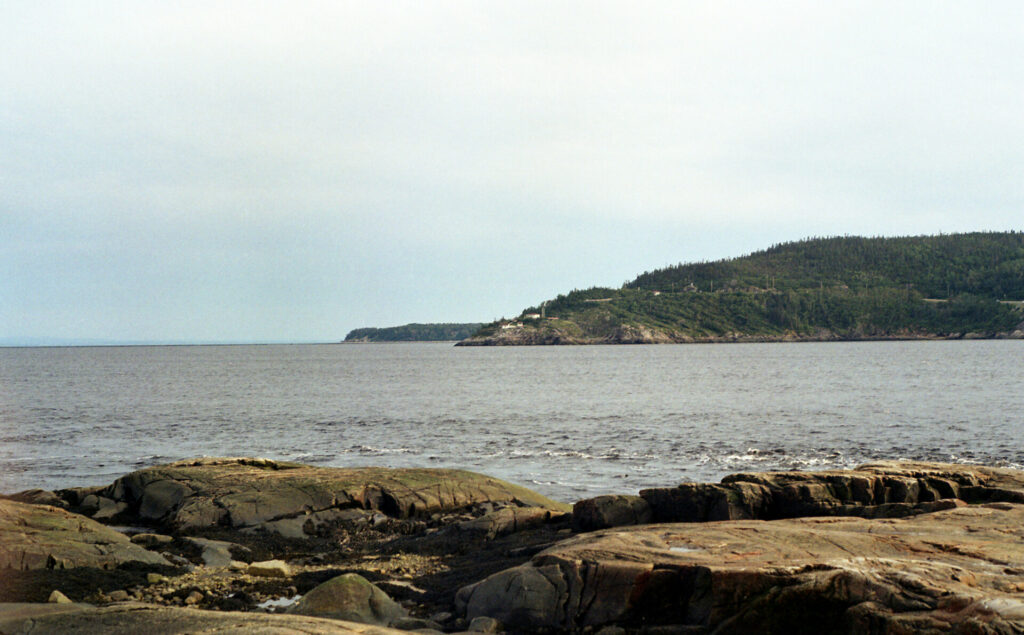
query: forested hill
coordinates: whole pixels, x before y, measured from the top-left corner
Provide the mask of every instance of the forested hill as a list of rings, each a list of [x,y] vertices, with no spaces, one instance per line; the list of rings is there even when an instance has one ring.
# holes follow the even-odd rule
[[[596,288],[573,291],[525,310],[518,318],[487,324],[464,344],[635,343],[660,342],[814,340],[905,338],[1024,337],[1024,232],[1008,232],[889,238],[840,237],[811,239],[778,245],[746,256],[718,261],[683,264],[645,273],[618,289]]]
[[[683,288],[690,284],[703,291],[719,289],[769,288],[782,290],[815,288],[843,285],[855,290],[899,287],[908,285],[926,297],[945,298],[965,293],[1001,299],[1024,300],[1024,232],[1006,232],[887,238],[839,237],[812,239],[782,244],[739,258],[674,266],[640,275],[625,287],[666,291]]]
[[[400,326],[381,328],[361,328],[352,330],[345,338],[345,342],[387,342],[410,341],[457,341],[468,337],[478,330],[482,325],[478,323],[436,323],[424,324],[412,323]]]

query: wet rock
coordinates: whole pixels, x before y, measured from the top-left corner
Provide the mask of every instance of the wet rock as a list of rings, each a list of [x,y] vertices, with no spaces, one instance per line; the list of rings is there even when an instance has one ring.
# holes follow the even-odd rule
[[[163,557],[134,544],[124,535],[87,518],[52,506],[27,504],[8,500],[0,500],[0,569],[58,569],[76,567],[92,567],[108,569],[130,562],[165,565],[169,564]]]
[[[279,578],[286,578],[291,576],[291,570],[288,564],[281,560],[267,560],[269,561],[254,562],[249,564],[246,570],[246,573],[253,576]]]
[[[289,536],[312,535],[325,525],[338,522],[377,522],[363,514],[338,513],[353,510],[375,511],[387,518],[429,517],[433,514],[457,510],[491,501],[563,511],[568,507],[519,486],[472,472],[439,469],[327,468],[260,459],[234,458],[191,460],[139,470],[120,478],[101,492],[102,496],[126,505],[128,513],[143,521],[156,522],[171,530],[182,532],[207,528],[228,527],[237,529],[260,528]]]
[[[113,591],[108,595],[109,600],[115,602],[120,602],[127,601],[130,597],[127,591],[122,589]]]
[[[134,635],[141,632],[150,635],[177,635],[181,633],[302,633],[308,635],[404,635],[403,631],[378,626],[296,615],[247,612],[211,611],[157,606],[138,603],[123,603],[98,608],[85,604],[34,604],[0,603],[0,633],[22,633],[26,623],[30,623],[33,633],[102,633],[106,635]]]
[[[341,575],[324,582],[310,591],[287,611],[292,614],[331,618],[369,624],[386,625],[396,620],[407,616],[407,612],[384,592],[361,576],[351,573]]]
[[[720,632],[869,632],[878,633],[934,632],[1006,633],[1024,631],[1024,544],[1017,530],[1024,525],[1024,505],[1001,503],[967,506],[932,513],[896,519],[822,517],[771,521],[743,520],[707,523],[645,525],[598,531],[577,536],[536,555],[529,563],[498,573],[459,591],[456,604],[469,618],[494,617],[516,631],[548,629],[571,631],[609,626],[680,631],[695,629]]]

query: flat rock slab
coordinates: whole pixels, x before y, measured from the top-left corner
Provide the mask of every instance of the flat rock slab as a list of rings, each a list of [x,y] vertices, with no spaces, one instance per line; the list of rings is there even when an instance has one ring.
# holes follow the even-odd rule
[[[163,557],[131,542],[128,537],[93,520],[53,506],[21,503],[9,500],[0,500],[0,569],[65,569],[75,567],[91,567],[111,569],[128,562],[139,562],[156,565],[170,565]]]
[[[483,475],[466,471],[442,469],[332,468],[249,458],[189,460],[140,470],[120,478],[102,491],[101,496],[126,505],[125,514],[142,522],[158,523],[176,532],[215,527],[249,528],[286,519],[334,512],[339,509],[372,509],[397,518],[428,516],[433,513],[453,511],[488,502],[540,507],[567,512],[568,507],[522,487]]]
[[[127,603],[98,608],[87,604],[0,604],[0,634],[30,632],[36,635],[74,633],[103,633],[109,635],[134,635],[140,633],[151,635],[238,633],[269,635],[301,634],[316,635],[398,635],[405,632],[387,628],[341,621],[294,615],[207,611],[185,608],[163,607],[137,603]]]
[[[631,627],[670,626],[700,632],[852,632],[892,633],[923,632],[1008,633],[1024,631],[1024,505],[1005,503],[965,506],[896,520],[849,517],[647,525],[597,531],[568,539],[534,556],[527,564],[500,572],[460,591],[456,600],[469,619],[488,615],[519,631],[547,628],[566,631],[608,625]]]

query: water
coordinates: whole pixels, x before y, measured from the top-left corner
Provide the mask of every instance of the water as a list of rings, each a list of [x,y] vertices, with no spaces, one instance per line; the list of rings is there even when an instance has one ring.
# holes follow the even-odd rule
[[[447,343],[337,345],[0,349],[0,491],[102,484],[139,467],[197,456],[262,456],[328,466],[414,466],[467,468],[511,480],[566,502],[609,492],[630,493],[645,487],[714,480],[735,471],[847,467],[872,459],[899,458],[973,462],[1020,467],[1024,464],[1023,341],[907,342],[481,348],[456,348]]]

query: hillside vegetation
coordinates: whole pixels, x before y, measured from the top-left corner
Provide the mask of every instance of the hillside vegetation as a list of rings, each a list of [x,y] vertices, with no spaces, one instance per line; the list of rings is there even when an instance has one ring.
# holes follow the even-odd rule
[[[1020,334],[1024,296],[1024,233],[1009,232],[890,238],[835,237],[811,239],[778,245],[746,256],[718,261],[683,264],[645,273],[617,289],[599,287],[577,290],[525,310],[519,318],[485,325],[466,344],[616,343],[767,340],[991,337]]]
[[[347,334],[344,342],[387,342],[410,341],[455,341],[465,339],[481,328],[481,323],[432,323],[426,324],[413,323],[400,326],[380,328],[371,327],[354,329]]]

